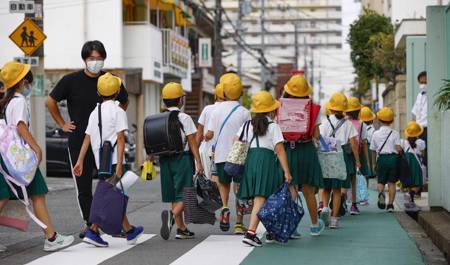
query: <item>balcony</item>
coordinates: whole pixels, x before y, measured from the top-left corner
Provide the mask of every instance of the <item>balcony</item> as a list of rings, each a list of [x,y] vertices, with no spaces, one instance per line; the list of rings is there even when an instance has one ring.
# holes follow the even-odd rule
[[[124,63],[126,67],[139,68],[143,68],[143,79],[146,80],[161,83],[163,82],[162,55],[162,35],[161,30],[151,24],[128,24],[124,26]]]
[[[191,53],[188,39],[178,34],[174,31],[170,29],[161,29],[162,33],[162,56],[163,70],[164,74],[166,74],[176,78],[185,79],[189,70],[189,68],[191,57]]]

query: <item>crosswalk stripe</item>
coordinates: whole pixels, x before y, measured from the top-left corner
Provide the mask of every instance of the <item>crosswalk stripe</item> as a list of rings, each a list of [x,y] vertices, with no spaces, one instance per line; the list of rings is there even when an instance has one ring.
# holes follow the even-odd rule
[[[226,235],[213,235],[208,237],[203,241],[192,249],[176,260],[171,265],[201,264],[228,265],[236,265],[241,263],[250,253],[253,249],[253,247],[247,247],[242,244],[242,236]]]
[[[194,264],[201,265],[203,264],[208,265],[212,264],[217,265],[238,265],[250,254],[254,247],[247,246],[242,243],[243,235],[211,235],[175,261],[170,265],[179,265]],[[265,231],[264,227],[260,224],[256,232],[260,238]]]
[[[44,265],[53,264],[76,265],[93,265],[98,264],[123,252],[132,248],[137,245],[127,245],[126,240],[122,238],[115,238],[105,234],[102,238],[109,243],[109,247],[105,248],[99,248],[85,243],[81,243],[49,255],[37,259],[27,264],[28,265]],[[150,239],[156,235],[154,234],[144,234],[138,238],[138,245]]]

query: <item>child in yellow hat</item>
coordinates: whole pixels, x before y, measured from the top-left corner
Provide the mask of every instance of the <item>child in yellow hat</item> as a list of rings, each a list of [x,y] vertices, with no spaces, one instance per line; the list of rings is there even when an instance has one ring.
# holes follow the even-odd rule
[[[126,112],[119,106],[115,102],[120,90],[121,84],[121,79],[109,73],[107,73],[99,77],[97,87],[97,91],[103,100],[91,113],[89,119],[83,143],[74,170],[74,174],[79,177],[83,174],[83,166],[86,154],[90,145],[94,156],[97,169],[101,169],[101,149],[108,140],[113,146],[111,161],[112,171],[108,174],[99,171],[99,180],[103,181],[116,175],[123,176],[123,169],[125,142],[125,137],[124,133],[128,128]],[[100,237],[98,224],[93,223],[87,231],[85,236],[83,242],[99,247],[107,247],[110,245]],[[127,244],[136,244],[138,237],[142,235],[144,228],[141,226],[131,226],[126,215],[123,220],[123,229],[126,234]]]
[[[376,117],[376,116],[369,107],[365,106],[361,108],[360,115],[360,119],[366,126],[367,135],[368,155],[369,161],[368,175],[364,175],[366,176],[367,188],[369,185],[369,179],[375,177],[375,173],[373,170],[372,157],[372,153],[370,150],[370,144],[373,134],[376,130],[373,123]],[[368,201],[367,202],[363,202],[360,204],[364,205],[368,205]]]
[[[31,113],[26,98],[30,94],[33,80],[33,76],[30,65],[18,63],[13,61],[5,64],[0,72],[0,78],[3,82],[6,91],[4,96],[0,101],[0,113],[5,113],[4,122],[8,125],[16,126],[19,136],[31,147],[37,158],[38,166],[42,159],[42,153],[41,148],[32,134],[31,125]],[[41,172],[38,167],[31,183],[26,188],[26,192],[31,199],[35,215],[46,227],[43,230],[45,236],[44,247],[44,251],[56,251],[72,244],[74,240],[74,236],[65,236],[56,232],[51,222],[45,196],[48,192],[48,188]],[[9,200],[15,200],[17,199],[10,187],[7,184],[4,177],[0,172],[0,212]],[[0,156],[0,166],[4,169],[6,174],[9,174],[3,160]]]
[[[183,199],[183,188],[193,186],[193,175],[197,173],[202,173],[203,169],[196,139],[197,129],[193,120],[189,115],[181,111],[184,104],[185,93],[180,83],[170,82],[163,87],[162,93],[162,97],[164,104],[168,111],[178,113],[178,121],[181,125],[182,130],[181,133],[184,146],[183,153],[159,157],[161,181],[161,193],[162,201],[171,204],[171,210],[162,210],[161,217],[162,222],[160,232],[161,237],[165,240],[169,239],[174,225],[177,225],[175,239],[192,239],[196,235],[188,229],[183,219],[184,206]]]
[[[261,241],[256,234],[256,229],[259,223],[257,214],[263,205],[266,199],[275,192],[283,182],[283,177],[277,173],[277,161],[274,155],[276,153],[284,172],[284,181],[291,182],[292,178],[289,168],[284,147],[284,139],[279,125],[274,123],[275,111],[279,108],[280,103],[272,97],[270,93],[266,91],[261,91],[254,96],[252,100],[252,107],[251,111],[255,114],[251,121],[247,121],[239,130],[235,137],[238,138],[244,132],[247,137],[250,147],[246,161],[245,169],[237,196],[242,199],[249,199],[254,198],[254,202],[248,229],[244,236],[243,243],[252,246],[258,247],[262,245]],[[272,235],[266,233],[266,243],[270,243],[274,241]]]
[[[387,107],[382,107],[377,113],[377,117],[381,124],[381,126],[378,130],[374,132],[370,145],[372,152],[373,170],[375,171],[378,178],[378,207],[381,209],[386,209],[390,212],[394,212],[394,207],[393,203],[395,199],[396,191],[396,183],[398,179],[397,168],[398,154],[401,153],[400,138],[400,133],[390,128],[390,126],[394,120],[394,113],[392,109]],[[389,197],[387,207],[386,206],[386,199],[384,191],[386,183],[388,186]]]
[[[401,139],[401,145],[410,169],[411,175],[411,186],[407,188],[409,188],[409,193],[410,197],[409,202],[405,203],[405,207],[408,209],[412,209],[416,208],[414,200],[415,195],[418,194],[423,186],[424,180],[424,174],[426,174],[426,167],[422,161],[423,157],[423,153],[426,147],[426,142],[420,138],[424,131],[423,127],[415,121],[410,121],[407,125],[405,129],[404,133],[407,139]]]
[[[369,166],[368,159],[369,161],[367,138],[367,128],[366,124],[359,120],[360,112],[362,107],[358,98],[354,97],[350,97],[348,100],[348,104],[346,112],[348,119],[352,124],[355,129],[357,130],[358,134],[356,141],[356,145],[358,146],[359,155],[361,163],[360,173],[365,176],[369,176]],[[356,169],[355,172],[349,176],[346,182],[346,188],[351,182],[352,194],[352,205],[350,209],[350,215],[359,215],[360,213],[357,205],[356,196]],[[354,160],[352,156],[348,159]],[[367,204],[367,201],[362,203]],[[346,191],[343,192],[346,193]]]
[[[310,213],[311,224],[310,231],[310,235],[315,236],[319,236],[325,228],[325,224],[322,220],[318,218],[317,211],[317,201],[315,195],[316,190],[324,187],[322,172],[316,148],[314,144],[314,140],[318,140],[320,135],[319,127],[320,123],[319,116],[315,111],[320,110],[320,106],[314,104],[311,100],[310,105],[310,114],[307,121],[311,126],[307,136],[295,141],[289,141],[285,136],[285,148],[291,173],[293,177],[292,183],[300,188],[305,198],[306,204]],[[291,77],[285,85],[283,89],[283,98],[303,100],[310,100],[311,98],[312,88],[303,75],[297,74]],[[290,237],[296,239],[301,238],[297,229]],[[297,126],[301,126],[299,123]]]
[[[361,166],[358,149],[356,144],[356,140],[358,136],[358,132],[351,123],[351,122],[346,119],[344,114],[347,109],[348,103],[347,97],[343,93],[337,92],[331,96],[329,101],[330,105],[330,110],[332,114],[329,118],[329,120],[320,126],[320,132],[323,136],[335,138],[340,144],[343,150],[343,154],[346,166],[347,176],[350,176],[356,172]],[[338,223],[339,217],[345,215],[346,211],[346,199],[344,195],[341,196],[341,188],[349,188],[348,182],[333,178],[328,178],[324,180],[324,189],[322,192],[322,200],[324,204],[321,209],[319,208],[321,219],[325,220],[329,219],[330,212],[327,206],[330,199],[330,193],[333,192],[332,203],[332,210],[329,225],[330,228],[338,228]]]

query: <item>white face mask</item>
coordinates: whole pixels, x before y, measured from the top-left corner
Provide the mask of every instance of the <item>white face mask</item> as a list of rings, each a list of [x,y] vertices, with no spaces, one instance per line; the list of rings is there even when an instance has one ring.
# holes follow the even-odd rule
[[[426,84],[419,84],[420,89],[426,89]]]
[[[104,65],[104,61],[102,60],[93,60],[91,61],[87,61],[86,63],[86,67],[89,72],[93,74],[98,74],[102,69]]]

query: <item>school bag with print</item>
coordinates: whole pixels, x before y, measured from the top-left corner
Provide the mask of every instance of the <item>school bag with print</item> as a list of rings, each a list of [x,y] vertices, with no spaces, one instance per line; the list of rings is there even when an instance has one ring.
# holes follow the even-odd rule
[[[314,125],[320,111],[320,106],[313,103],[311,99],[280,98],[280,107],[277,113],[277,123],[279,124],[285,140],[288,141],[293,142],[311,139],[313,133]]]
[[[41,222],[33,213],[30,208],[30,205],[26,188],[33,180],[38,166],[38,161],[35,153],[31,148],[20,136],[15,125],[8,125],[6,117],[6,108],[5,106],[3,115],[6,123],[0,123],[0,139],[3,139],[0,143],[0,153],[3,163],[0,164],[0,172],[4,177],[6,182],[15,196],[25,205],[25,208],[30,217],[41,227],[45,229],[46,225]],[[16,186],[20,188],[23,195],[23,200],[16,190]]]

